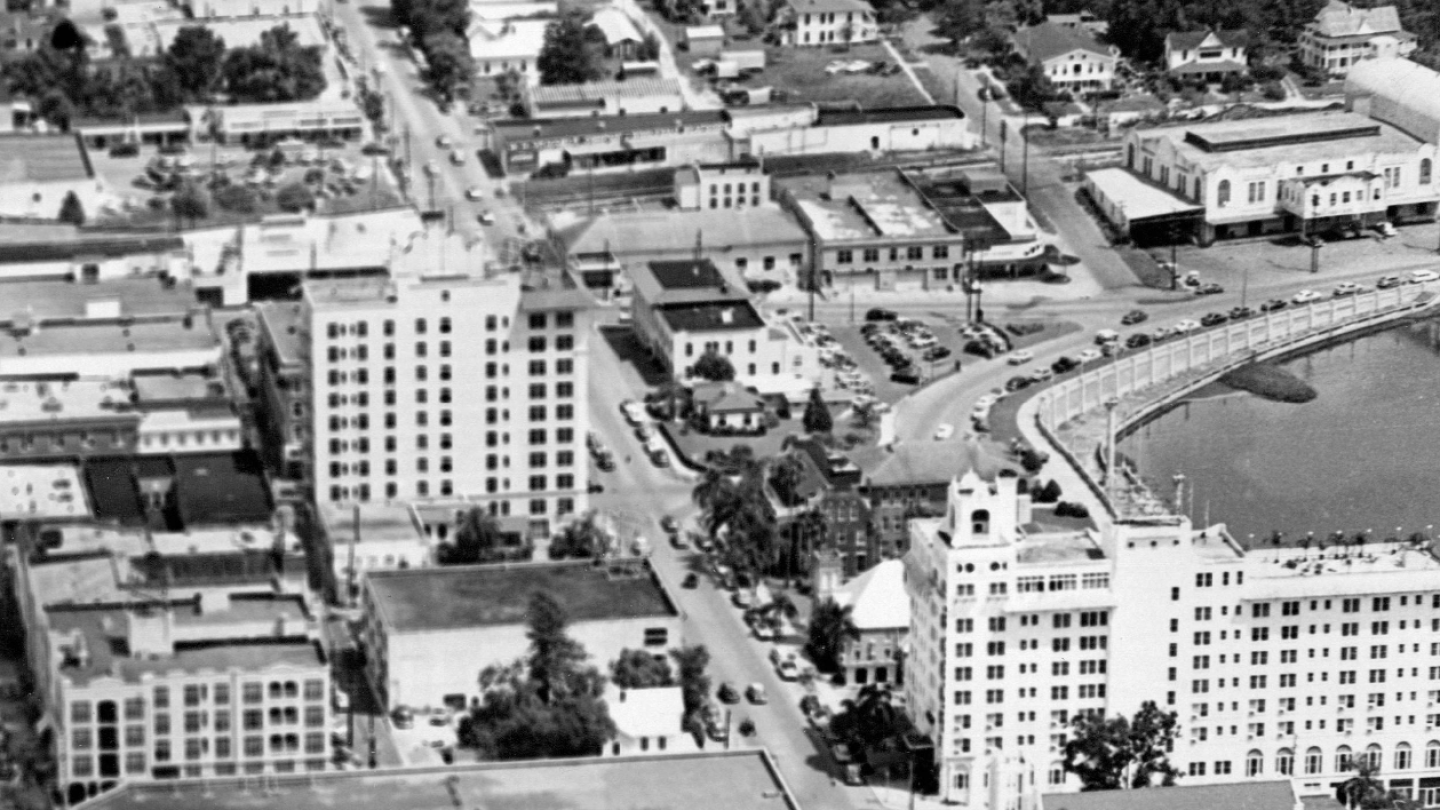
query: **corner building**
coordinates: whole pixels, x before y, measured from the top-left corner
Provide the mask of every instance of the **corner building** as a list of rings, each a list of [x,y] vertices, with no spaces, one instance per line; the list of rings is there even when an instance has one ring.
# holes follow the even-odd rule
[[[1031,810],[1039,794],[1080,788],[1061,765],[1072,718],[1087,712],[1130,716],[1147,700],[1178,714],[1180,733],[1170,757],[1185,785],[1291,778],[1299,795],[1332,795],[1362,761],[1378,766],[1382,782],[1430,807],[1440,805],[1440,646],[1440,563],[1429,545],[1389,541],[1332,548],[1269,547],[1245,550],[1220,525],[1198,531],[1183,517],[1163,516],[1139,522],[1108,522],[1088,532],[1045,533],[1029,522],[1029,499],[1019,480],[972,452],[962,474],[951,483],[945,517],[914,520],[905,574],[912,611],[906,692],[914,724],[934,742],[942,799],[988,810]]]
[[[589,296],[562,278],[528,282],[513,274],[504,276],[398,277],[391,279],[349,279],[306,283],[303,295],[304,325],[308,338],[313,477],[317,502],[424,501],[467,501],[486,505],[494,515],[529,516],[533,533],[548,533],[557,521],[586,508],[588,487],[583,442],[588,429],[587,361]]]

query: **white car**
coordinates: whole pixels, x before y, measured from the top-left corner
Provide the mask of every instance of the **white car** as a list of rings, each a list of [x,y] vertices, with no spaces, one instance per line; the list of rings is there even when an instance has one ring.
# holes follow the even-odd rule
[[[1351,282],[1342,282],[1335,287],[1332,293],[1333,297],[1341,297],[1353,295],[1359,292],[1361,288],[1357,283]]]
[[[1007,361],[1011,365],[1022,365],[1031,361],[1034,359],[1034,353],[1028,350],[1020,350],[1010,354]]]
[[[955,429],[953,425],[948,423],[941,423],[936,429],[934,433],[934,440],[941,441],[951,438],[955,433]]]
[[[1184,334],[1199,329],[1201,325],[1196,321],[1189,319],[1185,319],[1175,324],[1174,329],[1177,333]]]
[[[637,426],[643,423],[646,418],[646,413],[644,408],[641,404],[631,400],[625,400],[620,407],[626,419],[633,425]]]
[[[1319,293],[1312,290],[1302,290],[1292,298],[1292,303],[1299,305],[1311,303],[1322,299],[1324,297]]]
[[[448,135],[442,134],[436,137],[436,145],[441,148],[449,148],[453,145],[453,141]]]
[[[1095,361],[1100,359],[1104,356],[1101,351],[1096,349],[1086,349],[1077,354],[1077,360],[1082,364]]]
[[[1407,279],[1408,283],[1425,283],[1440,280],[1440,273],[1430,270],[1415,270],[1410,273]]]
[[[483,189],[478,186],[474,186],[467,189],[465,193],[466,199],[470,201],[478,201],[483,199],[484,197]]]
[[[490,226],[496,224],[496,218],[494,214],[488,210],[477,213],[477,220],[481,225]]]

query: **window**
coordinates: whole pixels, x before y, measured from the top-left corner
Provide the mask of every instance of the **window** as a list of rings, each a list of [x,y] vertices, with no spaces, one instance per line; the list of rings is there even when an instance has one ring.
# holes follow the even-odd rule
[[[1423,185],[1431,183],[1432,161],[1428,158],[1421,159],[1419,174],[1419,183]]]

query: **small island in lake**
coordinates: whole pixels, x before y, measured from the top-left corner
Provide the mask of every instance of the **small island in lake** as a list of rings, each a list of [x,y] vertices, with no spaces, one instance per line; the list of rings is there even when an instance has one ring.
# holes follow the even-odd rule
[[[1316,399],[1317,393],[1315,389],[1280,366],[1264,363],[1254,363],[1231,370],[1220,378],[1221,382],[1233,388],[1245,391],[1269,400],[1290,403],[1303,403]]]

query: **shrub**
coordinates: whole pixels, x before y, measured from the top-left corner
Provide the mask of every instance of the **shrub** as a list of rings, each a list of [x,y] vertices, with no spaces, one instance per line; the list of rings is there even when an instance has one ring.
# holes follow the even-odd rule
[[[246,186],[233,184],[220,189],[215,195],[215,201],[221,208],[232,212],[246,214],[254,213],[258,206],[258,199],[255,191]]]
[[[1089,518],[1088,508],[1082,504],[1062,501],[1057,504],[1054,511],[1057,517]]]
[[[1274,101],[1284,100],[1287,95],[1285,90],[1279,82],[1272,81],[1266,83],[1262,89],[1262,94],[1266,99]]]
[[[1045,484],[1036,488],[1033,497],[1034,501],[1038,503],[1054,503],[1058,501],[1062,494],[1062,490],[1059,483],[1052,479]]]
[[[293,183],[285,186],[278,190],[276,197],[276,204],[283,210],[291,212],[297,212],[310,209],[315,203],[315,194],[304,184]]]
[[[1039,471],[1049,459],[1048,454],[1028,447],[1021,451],[1020,456],[1020,461],[1023,469],[1028,473],[1033,474]]]

